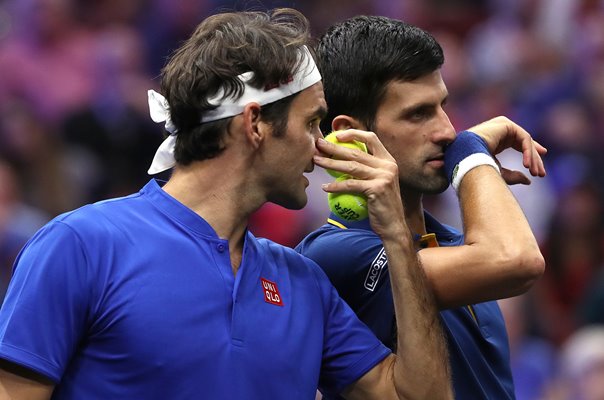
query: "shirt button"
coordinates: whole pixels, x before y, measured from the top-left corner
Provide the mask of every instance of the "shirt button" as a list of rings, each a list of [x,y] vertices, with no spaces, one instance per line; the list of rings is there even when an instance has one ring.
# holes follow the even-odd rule
[[[217,250],[222,253],[223,252],[225,251],[225,246],[222,244],[218,244],[217,246]]]

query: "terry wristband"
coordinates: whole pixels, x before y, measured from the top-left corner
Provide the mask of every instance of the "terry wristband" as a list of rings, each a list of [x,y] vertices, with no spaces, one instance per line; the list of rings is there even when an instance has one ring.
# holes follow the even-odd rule
[[[460,184],[465,174],[475,167],[482,165],[492,165],[499,173],[499,168],[489,151],[485,141],[479,136],[469,131],[463,131],[457,135],[456,139],[447,147],[444,157],[446,174],[451,184],[457,193]]]

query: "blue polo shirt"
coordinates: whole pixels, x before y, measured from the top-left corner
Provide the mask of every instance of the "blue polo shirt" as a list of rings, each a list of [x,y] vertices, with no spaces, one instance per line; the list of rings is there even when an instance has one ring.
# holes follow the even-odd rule
[[[236,277],[232,272],[227,241],[219,238],[207,222],[166,193],[152,180],[138,194],[94,204],[57,217],[36,234],[19,255],[5,301],[0,312],[0,357],[40,373],[56,383],[54,399],[276,399],[313,399],[318,386],[330,393],[337,393],[360,377],[390,353],[340,298],[321,269],[313,262],[290,249],[246,233],[242,262]]]
[[[309,235],[297,246],[296,250],[314,260],[322,267],[342,297],[385,345],[394,349],[396,330],[393,303],[387,259],[380,239],[371,229],[368,219],[356,222],[348,222],[331,213],[328,223]],[[514,390],[509,358],[509,345],[503,317],[496,302],[492,301],[464,307],[441,311],[440,315],[448,342],[455,394],[457,399],[515,399]],[[427,232],[435,234],[439,246],[457,246],[463,244],[463,235],[453,228],[442,224],[426,212],[425,217]]]

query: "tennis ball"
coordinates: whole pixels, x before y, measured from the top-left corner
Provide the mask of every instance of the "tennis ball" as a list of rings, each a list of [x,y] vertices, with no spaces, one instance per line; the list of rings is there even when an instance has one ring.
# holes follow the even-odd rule
[[[359,221],[368,217],[368,213],[367,200],[365,196],[357,194],[345,193],[328,193],[328,203],[331,211],[342,219],[349,221]],[[340,181],[348,179],[348,176],[344,175],[336,179],[336,181]]]
[[[333,131],[324,138],[329,142],[349,148],[358,149],[364,152],[368,152],[365,143],[358,141],[354,140],[350,142],[342,142],[337,139],[336,134],[342,131]],[[331,169],[326,169],[327,172],[332,176],[337,178],[345,174]]]

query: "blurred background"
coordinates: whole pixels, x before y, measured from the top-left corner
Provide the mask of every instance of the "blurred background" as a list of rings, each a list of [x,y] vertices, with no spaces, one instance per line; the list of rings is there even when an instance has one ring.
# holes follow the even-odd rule
[[[454,125],[460,130],[498,115],[507,115],[530,131],[549,151],[545,159],[548,175],[527,187],[513,188],[537,236],[547,262],[546,274],[526,295],[501,301],[509,332],[518,399],[604,400],[604,0],[337,0],[260,1],[177,0],[0,0],[0,299],[10,278],[13,259],[27,239],[48,220],[63,212],[94,201],[138,191],[149,179],[145,172],[162,137],[162,127],[150,122],[145,94],[148,88],[157,89],[159,72],[167,57],[204,17],[219,11],[270,8],[285,6],[297,8],[309,18],[316,37],[334,23],[358,14],[384,15],[406,21],[431,31],[444,48],[446,61],[442,72],[450,93],[448,112]],[[301,211],[290,211],[268,204],[255,214],[250,227],[254,233],[294,247],[305,234],[324,223],[329,208],[318,184],[331,178],[321,170],[310,175],[309,206]],[[427,208],[445,222],[460,228],[456,196],[450,191],[426,200]],[[503,153],[502,165],[522,168],[518,154]]]

